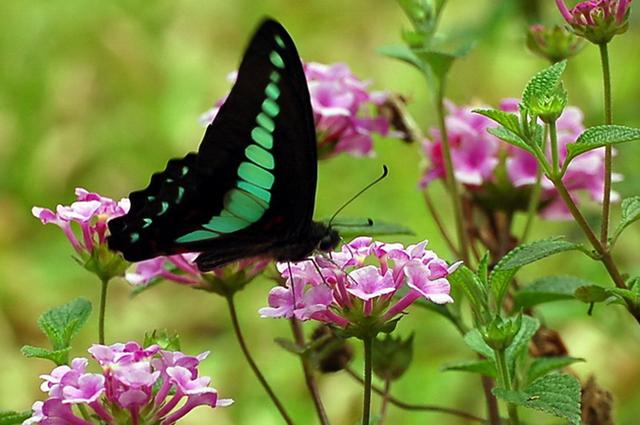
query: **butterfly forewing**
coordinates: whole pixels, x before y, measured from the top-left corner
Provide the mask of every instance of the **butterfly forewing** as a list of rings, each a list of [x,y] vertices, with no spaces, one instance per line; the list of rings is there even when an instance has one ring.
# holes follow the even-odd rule
[[[127,215],[110,221],[110,246],[122,252],[128,260],[136,261],[157,256],[190,251],[204,252],[210,266],[245,257],[269,253],[275,247],[295,243],[309,233],[313,212],[317,171],[315,132],[307,85],[300,60],[292,40],[280,24],[268,19],[261,25],[249,44],[239,69],[235,85],[215,119],[208,127],[198,152],[177,160],[171,160],[164,171],[153,176],[148,188],[131,194],[131,210]]]

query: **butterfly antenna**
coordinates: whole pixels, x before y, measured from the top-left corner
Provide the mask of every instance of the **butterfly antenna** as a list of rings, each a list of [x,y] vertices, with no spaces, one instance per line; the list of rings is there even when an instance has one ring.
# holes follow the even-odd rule
[[[388,167],[385,165],[383,165],[383,171],[382,175],[377,178],[362,189],[354,195],[339,208],[331,217],[328,223],[329,228],[337,216],[341,212],[351,203],[361,195],[369,189],[387,177],[388,173]],[[373,221],[369,219],[368,221],[373,225]]]

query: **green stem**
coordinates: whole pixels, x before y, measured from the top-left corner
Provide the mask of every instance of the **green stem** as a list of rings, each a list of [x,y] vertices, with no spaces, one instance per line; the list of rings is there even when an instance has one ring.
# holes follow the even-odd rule
[[[364,356],[365,360],[364,365],[364,386],[363,409],[363,414],[362,425],[370,425],[371,392],[372,390],[372,346],[373,338],[369,336],[363,339],[364,347]]]
[[[543,167],[538,165],[535,184],[534,184],[528,206],[526,223],[521,238],[521,243],[525,243],[527,240],[537,213],[540,202],[542,185]],[[545,125],[542,150],[545,151],[547,138],[548,140],[549,127]]]
[[[319,420],[322,425],[329,425],[329,420],[323,405],[314,375],[312,366],[307,355],[303,354],[300,357],[307,387],[311,396]],[[303,331],[298,320],[294,318],[290,320],[295,342],[300,347],[305,347],[306,345]]]
[[[100,304],[99,308],[98,329],[98,340],[99,344],[104,345],[105,343],[105,321],[106,309],[107,291],[108,287],[109,279],[103,278],[101,281],[101,285]]]
[[[508,366],[506,361],[505,350],[494,350],[497,366],[499,386],[507,390],[512,390],[512,386],[510,374]],[[519,421],[517,409],[516,405],[512,403],[507,403],[509,418],[511,425],[519,425]]]
[[[608,235],[611,195],[612,171],[612,146],[608,144],[605,148],[605,171],[604,192],[602,208],[602,216],[600,240],[604,247],[608,248]],[[609,125],[613,123],[612,114],[611,85],[611,79],[608,49],[608,44],[604,43],[599,45],[599,47],[603,76],[604,98],[605,124]]]
[[[233,295],[227,295],[226,297],[231,320],[235,335],[246,360],[252,370],[260,383],[278,410],[285,422],[289,425],[293,425],[294,423],[286,411],[284,407],[264,377],[251,355],[242,333],[238,319],[235,305]]]
[[[470,266],[469,259],[469,251],[468,236],[464,220],[462,209],[462,203],[458,188],[458,184],[455,178],[452,158],[445,118],[443,89],[441,86],[436,98],[436,105],[439,129],[441,134],[446,182],[451,195],[453,206],[459,246],[458,250],[464,263]]]
[[[547,125],[549,130],[550,137],[551,151],[552,158],[551,171],[553,177],[555,178],[560,176],[559,158],[558,151],[557,131],[556,126],[556,121],[552,121]]]
[[[422,191],[424,201],[434,222],[438,228],[441,235],[447,244],[450,249],[452,254],[459,257],[460,255],[457,250],[453,241],[449,235],[445,225],[438,212],[436,206],[435,206],[431,197],[428,192],[428,188],[424,188]]]

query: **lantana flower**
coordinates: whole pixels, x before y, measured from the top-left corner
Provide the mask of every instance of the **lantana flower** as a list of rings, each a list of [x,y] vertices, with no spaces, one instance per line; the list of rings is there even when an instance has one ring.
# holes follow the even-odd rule
[[[101,367],[101,373],[91,373],[85,372],[89,362],[87,358],[75,358],[69,366],[64,365],[56,368],[48,375],[42,375],[43,382],[40,389],[49,395],[46,400],[34,403],[32,416],[22,424],[67,424],[80,425],[128,423],[169,425],[176,423],[197,406],[220,407],[229,406],[234,400],[219,398],[216,389],[210,386],[211,378],[198,374],[198,365],[207,357],[208,352],[195,356],[189,356],[177,351],[164,351],[157,344],[145,348],[134,342],[109,345],[93,345],[88,351]]]
[[[414,302],[420,298],[440,304],[453,302],[447,277],[458,267],[459,263],[449,265],[432,251],[426,249],[426,241],[406,247],[400,244],[391,244],[375,241],[369,237],[360,237],[343,246],[339,252],[333,252],[327,257],[320,255],[299,263],[281,263],[277,265],[285,284],[273,288],[268,295],[268,306],[259,310],[261,317],[286,318],[294,317],[300,320],[315,320],[345,328],[373,327],[379,330],[396,319]]]
[[[631,0],[592,0],[582,1],[576,4],[573,8],[569,9],[564,0],[556,0],[557,7],[565,20],[576,34],[585,38],[595,44],[601,44],[609,42],[615,35],[625,33],[628,28]]]
[[[203,273],[199,271],[195,261],[198,255],[194,253],[189,253],[169,256],[162,256],[136,263],[125,275],[126,280],[134,287],[143,287],[160,280],[164,280],[194,287],[225,295],[241,289],[258,275],[262,273],[269,263],[271,259],[259,258],[250,258],[237,261],[215,269],[210,272]]]
[[[318,154],[320,158],[327,158],[342,152],[357,156],[373,156],[373,134],[387,135],[389,130],[389,121],[378,112],[376,107],[383,104],[387,96],[384,92],[368,91],[369,82],[360,80],[354,75],[346,64],[338,63],[328,65],[314,62],[307,62],[303,65],[310,93],[318,143]],[[201,121],[206,124],[212,122],[225,99],[219,99],[213,108],[203,114]],[[234,81],[237,74],[232,72],[227,79]]]
[[[89,270],[106,278],[120,275],[127,265],[121,256],[108,250],[106,242],[108,228],[107,224],[110,219],[126,214],[131,206],[128,199],[124,198],[117,202],[110,198],[86,190],[82,188],[75,188],[76,201],[69,206],[57,205],[55,212],[47,208],[37,207],[32,207],[32,214],[44,224],[54,224],[61,228],[79,257],[81,263]]]
[[[500,205],[498,201],[491,197],[499,197],[506,187],[511,187],[510,199],[519,198],[513,194],[520,190],[526,190],[535,184],[538,168],[537,160],[530,153],[501,141],[487,132],[488,128],[497,126],[494,122],[487,117],[471,112],[476,107],[466,106],[460,107],[448,102],[449,114],[446,118],[446,125],[451,146],[455,177],[465,188],[472,198],[490,198],[494,199],[493,205]],[[604,149],[595,149],[580,155],[571,162],[564,177],[563,181],[577,202],[577,192],[586,191],[594,201],[602,202],[604,190]],[[567,145],[576,141],[578,137],[584,130],[582,110],[569,105],[557,121],[558,142],[560,161],[564,161],[567,155]],[[432,181],[445,178],[444,163],[441,148],[441,138],[438,129],[432,129],[430,138],[423,145],[425,155],[429,163],[425,168],[420,184],[423,188],[428,186]],[[571,215],[550,180],[543,176],[540,213],[543,218],[560,220],[571,219]],[[506,99],[501,102],[500,108],[507,112],[518,112],[518,99]],[[614,192],[611,200],[616,200],[620,197]],[[613,180],[621,180],[621,175],[615,175]],[[526,209],[527,203],[516,207]],[[496,191],[496,186],[500,186],[502,192]]]

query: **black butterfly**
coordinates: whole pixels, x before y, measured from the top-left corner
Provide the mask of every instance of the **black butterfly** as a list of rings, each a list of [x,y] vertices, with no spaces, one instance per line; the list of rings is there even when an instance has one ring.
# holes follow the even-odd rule
[[[206,271],[235,260],[256,256],[269,256],[279,261],[300,261],[317,249],[326,251],[335,247],[339,240],[338,233],[328,226],[312,220],[317,176],[316,136],[308,88],[300,59],[292,39],[280,24],[272,20],[264,20],[250,41],[239,69],[236,82],[213,122],[208,127],[197,153],[189,153],[183,158],[170,160],[164,171],[153,175],[147,188],[130,194],[131,208],[127,215],[109,221],[110,236],[108,242],[111,249],[121,251],[128,261],[138,261],[158,256],[187,252],[201,252],[196,261],[200,270]]]

